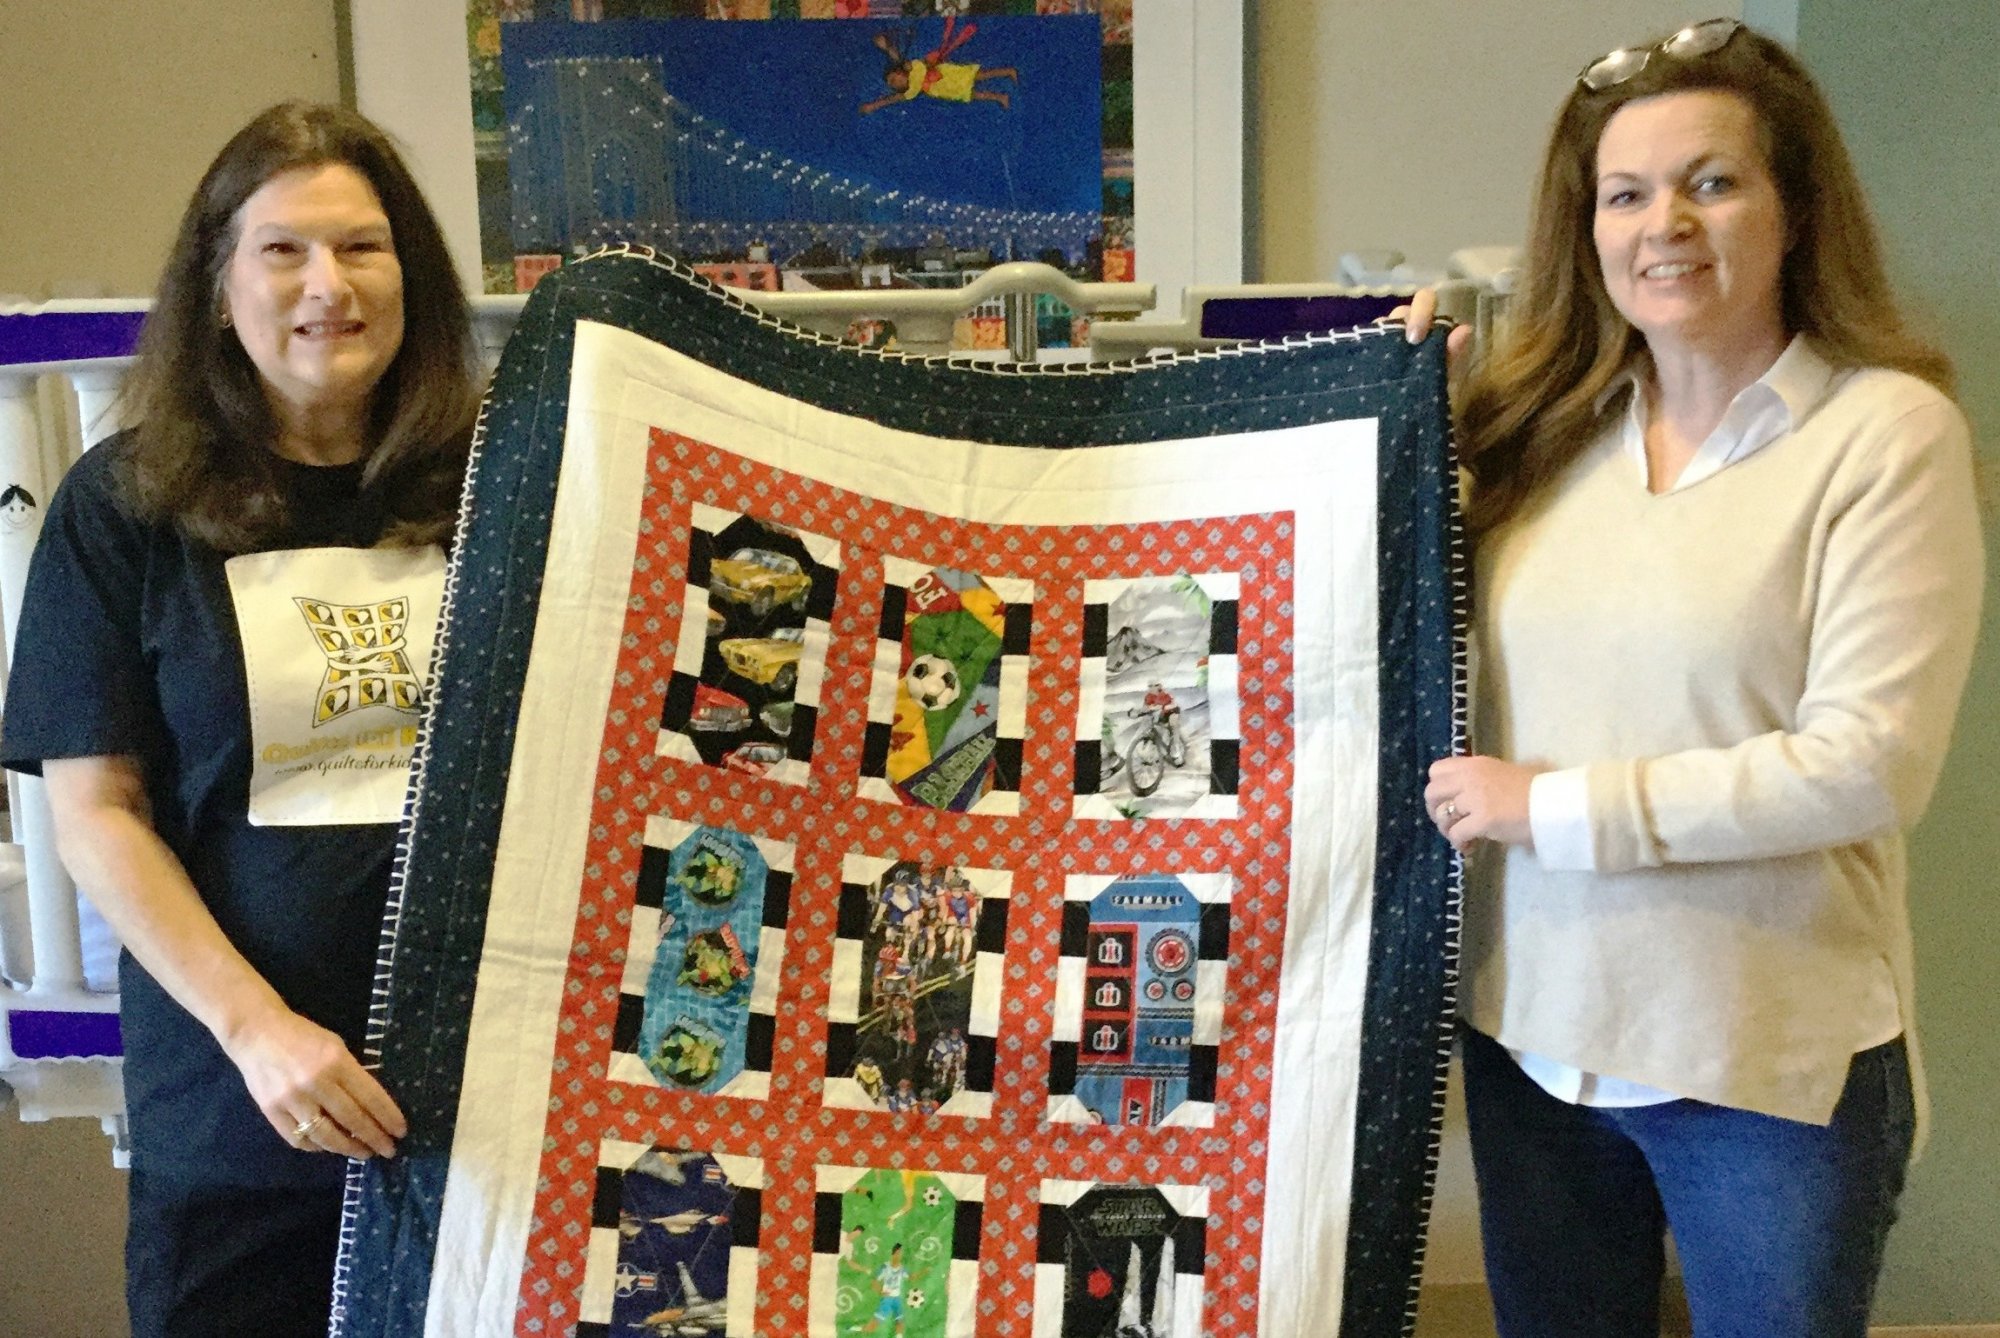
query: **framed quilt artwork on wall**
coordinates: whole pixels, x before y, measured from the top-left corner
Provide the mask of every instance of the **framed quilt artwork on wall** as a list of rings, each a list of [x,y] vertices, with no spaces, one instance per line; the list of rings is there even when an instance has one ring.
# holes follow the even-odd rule
[[[1242,280],[1243,4],[1234,0],[744,0],[351,0],[351,42],[358,106],[409,144],[414,169],[445,226],[462,279],[476,292],[525,292],[547,271],[604,243],[641,243],[682,258],[719,282],[754,288],[956,287],[1004,260],[1044,260],[1080,279],[1152,281],[1171,310],[1183,285]],[[1041,298],[1035,316],[1040,347],[1079,346],[1085,333],[1057,300]],[[997,307],[969,313],[956,334],[960,347],[1005,348],[1003,315]],[[870,326],[852,337],[881,342],[892,332]]]
[[[1447,1042],[1457,869],[1422,813],[1421,772],[1459,731],[1459,584],[1441,345],[1366,333],[1070,372],[906,358],[800,334],[653,252],[624,247],[565,268],[538,285],[489,394],[449,580],[445,630],[389,929],[374,1046],[412,1125],[398,1159],[355,1168],[335,1324],[342,1335],[1125,1336],[1401,1334],[1412,1312]]]

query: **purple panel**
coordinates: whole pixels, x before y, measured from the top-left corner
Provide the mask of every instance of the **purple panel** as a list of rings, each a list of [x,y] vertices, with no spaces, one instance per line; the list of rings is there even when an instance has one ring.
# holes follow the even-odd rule
[[[1299,334],[1368,325],[1409,300],[1406,296],[1356,296],[1334,295],[1314,297],[1211,298],[1203,304],[1200,335],[1209,338],[1264,340]]]
[[[145,312],[47,312],[30,314],[0,315],[0,366],[94,358],[123,357],[133,354]]]
[[[34,1010],[7,1013],[11,1048],[19,1058],[28,1060],[122,1056],[122,1041],[117,1013]]]

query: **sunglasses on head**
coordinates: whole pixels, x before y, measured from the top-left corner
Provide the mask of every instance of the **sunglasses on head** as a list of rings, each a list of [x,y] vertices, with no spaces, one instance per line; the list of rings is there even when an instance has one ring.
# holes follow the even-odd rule
[[[1677,60],[1688,60],[1714,53],[1727,45],[1743,26],[1738,20],[1727,18],[1717,18],[1686,26],[1655,46],[1620,48],[1594,60],[1579,73],[1578,80],[1589,91],[1600,92],[1629,81],[1644,69],[1656,53]]]

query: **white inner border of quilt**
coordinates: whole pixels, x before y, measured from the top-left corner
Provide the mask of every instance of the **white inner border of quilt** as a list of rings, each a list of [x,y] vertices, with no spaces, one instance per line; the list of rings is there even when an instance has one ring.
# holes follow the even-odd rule
[[[577,322],[566,432],[545,575],[520,708],[424,1331],[435,1336],[512,1333],[542,1150],[556,1029],[582,884],[593,788],[626,612],[651,429],[661,427],[761,463],[914,509],[997,525],[1127,524],[1279,512],[1294,514],[1294,836],[1276,1041],[1260,1259],[1260,1338],[1303,1338],[1340,1313],[1373,887],[1378,745],[1375,419],[1359,419],[1261,432],[1071,450],[996,446],[926,437],[796,402],[615,327]]]

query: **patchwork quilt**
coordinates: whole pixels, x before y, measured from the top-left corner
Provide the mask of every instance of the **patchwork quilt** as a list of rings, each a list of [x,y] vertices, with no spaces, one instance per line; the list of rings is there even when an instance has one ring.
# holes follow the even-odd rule
[[[972,366],[847,347],[781,325],[662,257],[620,249],[560,270],[537,286],[491,387],[448,582],[446,620],[388,927],[372,1057],[411,1119],[402,1155],[351,1176],[335,1334],[884,1338],[1375,1338],[1409,1331],[1436,1141],[1455,950],[1456,866],[1422,811],[1422,772],[1460,730],[1459,592],[1442,346],[1369,331],[1105,367]]]

